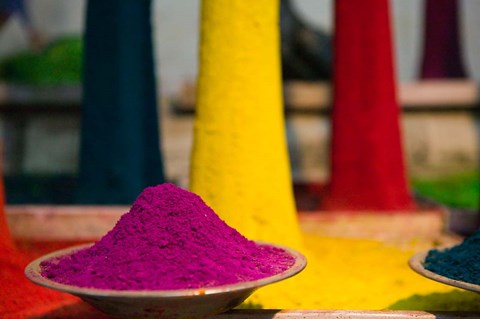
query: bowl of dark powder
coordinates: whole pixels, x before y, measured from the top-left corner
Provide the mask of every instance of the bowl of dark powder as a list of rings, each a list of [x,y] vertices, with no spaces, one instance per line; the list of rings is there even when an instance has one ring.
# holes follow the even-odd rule
[[[478,230],[472,235],[467,237],[459,244],[449,247],[433,249],[415,254],[409,261],[410,267],[416,272],[425,277],[435,281],[455,287],[475,292],[480,293],[480,230]]]
[[[144,189],[135,201],[128,212],[123,215],[113,228],[98,241],[92,244],[73,247],[58,251],[39,258],[28,265],[25,271],[26,276],[36,284],[75,295],[104,312],[117,317],[166,318],[203,318],[226,311],[240,304],[258,288],[290,277],[300,272],[306,265],[306,259],[302,254],[290,248],[274,244],[253,241],[246,238],[219,218],[213,210],[197,195],[170,184],[162,184]]]

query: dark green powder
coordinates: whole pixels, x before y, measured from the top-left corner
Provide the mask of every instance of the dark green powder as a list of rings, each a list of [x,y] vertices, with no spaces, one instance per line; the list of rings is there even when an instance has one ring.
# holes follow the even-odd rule
[[[424,267],[429,270],[440,275],[453,279],[474,284],[480,284],[480,230],[477,230],[474,234],[468,237],[460,244],[444,250],[430,250],[424,262]]]

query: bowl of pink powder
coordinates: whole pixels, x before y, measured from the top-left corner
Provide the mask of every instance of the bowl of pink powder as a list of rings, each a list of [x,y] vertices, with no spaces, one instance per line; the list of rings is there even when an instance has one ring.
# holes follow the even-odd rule
[[[197,195],[170,184],[161,184],[144,190],[137,198],[128,212],[123,215],[113,228],[98,241],[92,244],[74,247],[58,251],[39,258],[28,265],[25,271],[26,276],[36,284],[75,295],[106,313],[117,317],[166,318],[203,318],[226,311],[240,304],[258,288],[290,277],[302,271],[306,264],[306,259],[302,254],[290,248],[273,244],[252,241],[246,238],[233,228],[229,226]]]

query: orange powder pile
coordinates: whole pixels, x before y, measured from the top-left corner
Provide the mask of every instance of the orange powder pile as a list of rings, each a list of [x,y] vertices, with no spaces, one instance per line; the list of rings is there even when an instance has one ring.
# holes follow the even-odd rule
[[[62,305],[70,303],[79,299],[66,294],[57,293],[35,285],[28,280],[24,275],[24,270],[29,261],[29,258],[17,250],[15,246],[7,225],[4,207],[5,205],[3,184],[0,180],[0,280],[1,284],[0,293],[0,318],[6,319],[21,318],[31,315],[36,315],[44,313]]]

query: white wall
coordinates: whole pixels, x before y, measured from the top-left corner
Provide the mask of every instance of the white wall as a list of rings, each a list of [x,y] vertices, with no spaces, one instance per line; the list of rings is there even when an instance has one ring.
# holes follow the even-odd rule
[[[465,63],[471,77],[473,77],[477,82],[480,81],[480,1],[476,0],[463,0],[463,4],[461,13],[462,19],[463,36],[464,44]]]

